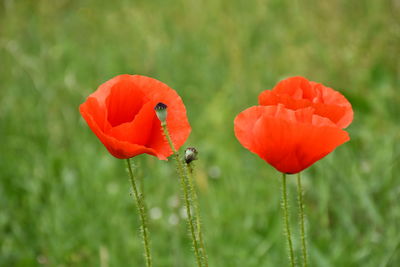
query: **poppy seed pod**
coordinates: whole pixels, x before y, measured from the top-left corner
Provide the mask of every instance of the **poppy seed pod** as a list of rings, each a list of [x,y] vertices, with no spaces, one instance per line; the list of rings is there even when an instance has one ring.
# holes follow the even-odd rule
[[[193,161],[199,159],[197,158],[198,152],[196,149],[197,148],[192,147],[188,147],[187,149],[186,147],[185,154],[185,161],[188,165],[189,164]]]
[[[161,102],[159,102],[154,108],[155,111],[157,116],[160,121],[162,125],[164,125],[166,124],[167,112],[167,105]]]

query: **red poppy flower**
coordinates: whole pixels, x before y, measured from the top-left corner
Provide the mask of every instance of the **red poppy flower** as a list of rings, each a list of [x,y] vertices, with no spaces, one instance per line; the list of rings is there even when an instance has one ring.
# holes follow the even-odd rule
[[[120,159],[130,158],[140,154],[145,153],[156,156],[160,159],[166,159],[172,152],[162,132],[160,121],[156,116],[154,109],[158,102],[162,102],[168,106],[167,126],[176,149],[182,146],[190,134],[191,128],[187,119],[185,106],[177,93],[165,84],[155,79],[138,75],[119,75],[104,83],[92,94],[87,99],[80,107],[81,114],[92,130],[112,155]]]
[[[236,137],[243,146],[259,156],[274,167],[280,172],[292,174],[297,173],[305,169],[334,150],[338,146],[349,140],[348,133],[337,127],[333,122],[326,118],[316,115],[312,107],[294,110],[285,108],[281,103],[275,106],[254,106],[247,109],[242,112],[235,118],[234,125]]]
[[[315,110],[315,114],[328,118],[340,128],[345,128],[353,121],[353,113],[351,105],[347,99],[343,95],[336,91],[319,83],[313,82],[301,77],[291,77],[280,82],[271,90],[264,90],[259,96],[259,104],[267,106],[271,105],[282,104],[287,108],[295,110],[307,107],[313,107]]]

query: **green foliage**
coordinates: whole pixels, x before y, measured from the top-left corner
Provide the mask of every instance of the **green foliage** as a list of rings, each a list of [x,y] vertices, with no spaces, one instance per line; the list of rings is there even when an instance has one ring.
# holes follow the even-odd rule
[[[135,73],[157,78],[178,91],[185,103],[193,130],[186,146],[194,146],[200,151],[196,171],[205,237],[211,266],[284,266],[287,262],[280,210],[280,174],[241,146],[233,135],[233,119],[239,111],[256,104],[259,92],[272,87],[280,79],[293,75],[302,75],[341,91],[353,104],[356,119],[349,129],[352,140],[303,173],[310,254],[312,266],[400,266],[400,144],[400,64],[400,43],[399,2],[394,0],[270,1],[230,1],[216,0],[194,1],[150,0],[134,1],[3,0],[0,6],[0,266],[144,266],[138,219],[124,163],[109,155],[81,118],[77,108],[101,83],[118,74]],[[184,221],[181,216],[182,202],[174,203],[180,192],[173,162],[161,162],[150,156],[143,155],[134,159],[143,182],[150,212],[150,229],[155,266],[193,266],[194,260]],[[288,176],[293,232],[298,237],[295,176]],[[294,244],[298,254],[301,245],[297,237]]]

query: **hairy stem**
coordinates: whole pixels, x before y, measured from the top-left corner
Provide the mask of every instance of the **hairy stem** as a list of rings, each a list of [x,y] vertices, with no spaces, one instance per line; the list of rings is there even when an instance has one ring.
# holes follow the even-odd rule
[[[198,242],[195,231],[194,222],[192,214],[191,207],[190,189],[186,167],[181,159],[180,153],[176,150],[174,145],[171,139],[166,123],[162,123],[162,127],[164,132],[164,134],[167,139],[172,151],[173,151],[178,171],[180,177],[181,185],[184,197],[186,210],[188,218],[188,225],[193,244],[196,259],[198,267],[202,266],[201,256],[200,255]]]
[[[285,225],[285,232],[287,239],[288,248],[289,252],[289,257],[291,264],[292,267],[296,266],[295,265],[295,261],[293,247],[291,233],[289,221],[289,212],[287,196],[287,192],[286,175],[285,173],[282,173],[282,201],[283,217]]]
[[[208,259],[204,243],[201,225],[200,213],[199,209],[197,193],[194,185],[193,172],[193,167],[191,163],[190,162],[187,166],[189,181],[190,191],[195,213],[197,232],[197,237],[200,244],[201,253],[203,261],[205,267],[208,267]]]
[[[301,237],[302,249],[303,263],[303,267],[307,267],[308,263],[307,254],[306,235],[305,230],[305,215],[304,210],[303,191],[301,181],[301,175],[299,172],[297,177],[298,197],[299,213],[300,223]]]
[[[148,225],[147,227],[146,211],[145,202],[143,193],[140,194],[137,187],[131,164],[129,157],[126,161],[130,178],[131,183],[138,211],[140,216],[141,224],[141,231],[145,253],[146,266],[151,267],[152,265],[152,260],[150,251],[149,236]]]

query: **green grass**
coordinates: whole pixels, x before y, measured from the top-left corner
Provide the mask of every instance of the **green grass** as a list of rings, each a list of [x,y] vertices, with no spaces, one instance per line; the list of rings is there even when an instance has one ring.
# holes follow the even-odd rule
[[[339,90],[352,102],[355,113],[354,123],[347,129],[353,139],[303,173],[311,266],[400,266],[400,71],[400,4],[396,0],[271,1],[183,1],[162,0],[154,1],[73,1],[61,0],[21,1],[5,0],[0,3],[0,266],[144,266],[142,245],[138,231],[139,223],[124,162],[111,157],[85,124],[78,111],[79,104],[104,81],[122,73],[141,74],[159,79],[178,91],[185,102],[193,131],[186,145],[198,148],[200,159],[196,165],[205,235],[211,266],[285,266],[288,262],[282,227],[280,204],[280,174],[256,156],[243,148],[233,136],[233,120],[239,111],[256,104],[259,92],[270,88],[280,79],[293,75],[301,75]],[[181,211],[182,201],[177,206],[171,205],[180,194],[173,161],[161,162],[152,156],[143,155],[133,159],[144,182],[149,208],[161,208],[162,218],[149,220],[155,266],[194,266],[194,259]],[[295,177],[288,176],[293,232],[298,236]],[[295,238],[295,248],[299,252],[300,239]],[[177,225],[171,224],[175,217],[179,219]]]

